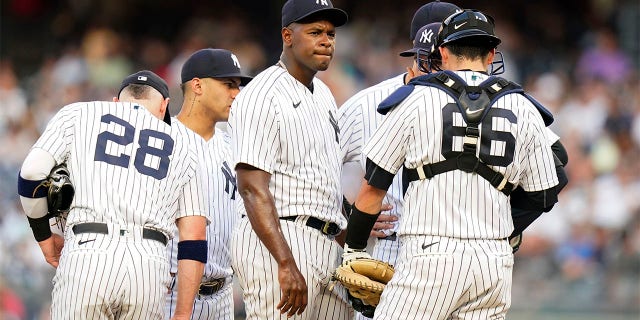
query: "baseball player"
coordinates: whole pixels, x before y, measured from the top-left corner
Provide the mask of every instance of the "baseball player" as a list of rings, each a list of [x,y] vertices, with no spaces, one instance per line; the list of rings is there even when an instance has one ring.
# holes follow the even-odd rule
[[[211,222],[207,227],[208,256],[203,277],[193,307],[192,319],[234,319],[233,296],[230,244],[231,232],[238,217],[235,208],[237,193],[235,174],[230,165],[230,139],[226,132],[215,128],[216,123],[227,120],[232,102],[242,87],[252,79],[241,74],[239,61],[232,52],[222,49],[202,49],[192,54],[183,65],[181,75],[181,86],[184,96],[183,105],[177,117],[173,118],[172,125],[182,135],[187,136],[197,149],[203,159],[202,168],[206,177],[204,193],[210,197],[206,207],[207,217]],[[173,278],[177,271],[178,242],[173,238],[168,247],[171,264],[170,272]],[[167,318],[171,317],[176,310],[177,289],[173,280],[167,299]]]
[[[394,275],[382,294],[374,319],[504,319],[509,308],[513,254],[507,238],[513,230],[509,200],[510,191],[516,186],[521,186],[537,209],[549,209],[557,200],[557,177],[550,145],[544,132],[545,125],[538,110],[525,95],[517,93],[494,95],[490,90],[501,91],[504,83],[486,73],[501,40],[495,36],[493,20],[479,11],[463,10],[444,19],[438,40],[443,69],[456,71],[452,73],[441,72],[422,77],[426,84],[403,86],[380,104],[379,112],[390,112],[362,151],[368,159],[365,178],[350,216],[343,259],[348,260],[365,255],[366,240],[380,210],[382,200],[396,173],[404,165],[403,175],[410,179],[406,193],[402,218],[397,232],[402,241],[400,254]],[[463,93],[455,98],[451,93],[450,86],[461,89]],[[495,101],[488,98],[490,92]]]
[[[339,121],[341,137],[341,146],[344,163],[359,162],[363,173],[365,169],[366,159],[361,151],[385,116],[376,112],[377,105],[398,88],[417,75],[431,72],[431,68],[427,63],[427,58],[435,48],[438,31],[442,20],[456,11],[462,11],[458,6],[445,2],[435,1],[424,5],[417,10],[413,16],[410,35],[414,47],[399,54],[405,57],[412,57],[412,66],[407,68],[407,72],[401,74],[358,92],[339,108]],[[400,246],[397,235],[397,219],[401,215],[403,198],[402,181],[399,174],[389,188],[383,202],[391,205],[391,211],[383,211],[370,236],[378,238],[372,250],[372,257],[387,262],[393,265],[397,264],[397,257]],[[355,319],[366,319],[367,317],[358,312]]]
[[[401,74],[358,92],[344,103],[339,109],[340,140],[344,163],[359,162],[363,171],[365,170],[365,158],[361,151],[375,130],[383,120],[384,116],[376,111],[378,104],[398,88],[417,75],[431,72],[431,67],[426,65],[426,58],[434,50],[438,31],[441,21],[451,14],[462,9],[452,4],[438,1],[434,1],[419,8],[412,19],[411,32],[413,48],[399,54],[405,57],[413,57],[411,67],[407,67],[407,72]],[[398,247],[395,224],[389,229],[385,229],[383,223],[378,230],[375,226],[372,235],[384,240],[377,243],[373,251],[373,257],[395,265]],[[401,178],[397,177],[390,187],[384,201],[392,206],[391,210],[384,213],[394,217],[389,221],[396,221],[402,209],[402,199],[403,195]],[[423,23],[422,27],[415,25]]]
[[[164,298],[169,282],[169,264],[166,254],[167,240],[173,236],[173,223],[177,224],[180,240],[178,247],[180,293],[174,319],[188,319],[206,260],[205,226],[207,222],[202,193],[198,154],[184,137],[171,127],[167,108],[169,101],[167,84],[151,71],[140,71],[125,78],[114,102],[97,101],[76,103],[65,106],[55,115],[24,161],[19,177],[18,188],[24,209],[34,234],[48,263],[57,268],[53,281],[52,319],[163,319]],[[45,199],[37,187],[53,166],[60,163],[66,163],[75,189],[75,196],[67,219],[63,242],[60,236],[51,234]]]
[[[546,211],[533,208],[529,204],[528,198],[522,187],[517,187],[510,196],[510,203],[512,211],[512,216],[514,224],[514,229],[509,238],[514,253],[518,250],[523,240],[522,233],[532,222],[542,215]],[[545,133],[553,151],[557,174],[559,183],[556,187],[558,193],[568,184],[568,178],[564,169],[568,162],[568,155],[558,136],[548,127],[553,121],[553,115],[543,106],[532,97],[525,93],[528,99],[532,101],[542,116],[546,126]],[[417,60],[423,65],[430,67],[438,71],[442,70],[442,66],[440,62],[441,58],[438,50],[434,50],[430,55],[420,55]],[[490,75],[497,75],[504,72],[504,63],[501,52],[496,51],[496,57],[491,64],[488,71]]]
[[[344,11],[333,7],[331,1],[301,0],[288,0],[282,8],[282,30],[283,51],[277,64],[268,68],[256,76],[240,93],[233,103],[229,119],[229,126],[232,138],[233,166],[236,170],[239,191],[243,201],[237,203],[241,218],[232,236],[232,264],[242,289],[248,319],[279,319],[286,316],[298,319],[348,319],[354,316],[346,298],[346,291],[340,287],[328,288],[332,271],[339,265],[342,248],[335,238],[346,226],[346,218],[341,214],[342,196],[340,185],[341,165],[339,142],[339,133],[335,100],[327,86],[314,75],[328,68],[335,49],[336,28],[346,23],[348,18]]]

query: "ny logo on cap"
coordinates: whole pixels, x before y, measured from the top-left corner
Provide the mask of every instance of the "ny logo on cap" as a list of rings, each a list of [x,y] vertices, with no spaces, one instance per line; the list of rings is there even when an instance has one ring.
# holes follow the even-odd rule
[[[326,6],[328,6],[328,2],[325,0],[316,0],[316,4],[320,4]]]
[[[434,35],[433,31],[431,29],[427,29],[422,32],[421,36],[419,41],[422,43],[431,43],[433,35]]]
[[[137,80],[143,81],[147,81],[147,77],[145,76],[139,76],[138,75]]]
[[[232,53],[231,56],[232,59],[235,66],[240,69],[241,67],[238,59],[236,55]]]

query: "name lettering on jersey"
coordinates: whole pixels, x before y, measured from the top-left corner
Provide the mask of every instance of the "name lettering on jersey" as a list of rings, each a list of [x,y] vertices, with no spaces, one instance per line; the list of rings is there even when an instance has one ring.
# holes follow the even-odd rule
[[[223,161],[223,165],[221,168],[221,170],[224,175],[226,179],[225,184],[225,192],[229,194],[230,193],[231,195],[231,199],[235,201],[235,196],[237,189],[237,184],[236,177],[234,176],[230,167],[226,161]],[[230,185],[233,185],[233,190],[229,193]]]
[[[316,0],[316,4],[320,4],[326,6],[328,6],[328,2],[325,0]]]
[[[340,129],[336,120],[332,112],[330,110],[329,113],[329,120],[334,129],[335,135],[335,139],[339,144],[339,137]]]
[[[431,29],[427,29],[422,32],[421,36],[419,41],[422,43],[430,43],[432,42],[432,38],[434,34],[432,30]]]
[[[232,59],[234,64],[237,68],[241,68],[239,61],[236,55],[232,53],[231,56]]]

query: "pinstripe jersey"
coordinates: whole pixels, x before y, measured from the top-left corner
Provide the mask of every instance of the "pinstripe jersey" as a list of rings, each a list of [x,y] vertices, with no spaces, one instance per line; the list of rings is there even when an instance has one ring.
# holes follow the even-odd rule
[[[205,215],[197,153],[186,138],[180,135],[168,125],[148,112],[144,107],[125,102],[106,102],[96,101],[70,104],[61,109],[48,124],[46,129],[33,148],[40,148],[50,153],[58,163],[66,161],[75,190],[74,202],[67,220],[67,226],[85,222],[97,222],[113,224],[125,227],[142,226],[160,230],[171,238],[176,219],[184,216]]]
[[[204,280],[230,277],[232,274],[230,256],[230,242],[231,232],[237,220],[238,216],[235,210],[236,186],[235,175],[229,164],[231,151],[230,146],[230,136],[225,132],[216,128],[213,137],[207,141],[187,127],[174,117],[170,125],[176,128],[180,135],[188,137],[192,144],[196,145],[201,157],[204,161],[201,166],[206,178],[204,179],[207,217],[211,222],[207,227],[208,256],[203,276]],[[177,273],[177,251],[178,236],[169,243],[168,249],[171,262],[171,273]]]
[[[233,168],[237,163],[246,163],[271,174],[269,188],[275,200],[275,206],[280,217],[299,215],[313,216],[319,219],[336,223],[343,229],[346,228],[346,219],[341,213],[342,198],[340,183],[342,163],[340,159],[339,140],[339,131],[337,121],[337,109],[334,98],[326,85],[318,78],[313,79],[313,92],[294,78],[284,69],[278,66],[272,66],[260,73],[241,91],[233,102],[228,123],[232,139]],[[242,200],[237,203],[239,214],[247,214]]]
[[[363,171],[366,170],[366,158],[362,153],[362,149],[369,140],[373,133],[381,123],[385,116],[377,112],[376,109],[380,102],[386,98],[398,88],[404,84],[404,78],[407,73],[403,73],[374,85],[359,92],[347,100],[339,109],[340,142],[343,162],[359,162]],[[402,183],[401,176],[397,175],[394,179],[382,203],[392,204],[393,208],[385,213],[399,215],[402,211],[403,202]],[[385,233],[391,234],[397,230],[393,229],[385,230]]]
[[[479,175],[456,170],[436,175],[430,179],[414,181],[410,184],[405,197],[405,211],[399,227],[399,234],[433,235],[460,238],[483,239],[499,239],[508,237],[513,229],[509,199]],[[443,91],[434,87],[416,86],[414,91],[398,106],[390,112],[363,151],[366,156],[383,169],[395,174],[403,164],[409,168],[445,160],[442,152],[453,151],[461,152],[464,132],[456,129],[467,127],[453,99]],[[537,110],[522,94],[508,94],[498,99],[492,107],[492,113],[480,125],[480,140],[485,142],[476,150],[495,159],[508,162],[507,166],[493,165],[485,160],[489,167],[504,174],[511,183],[522,186],[525,191],[537,191],[550,188],[558,183],[552,153],[543,122]],[[455,72],[470,85],[478,85],[489,77],[483,73],[468,71]]]

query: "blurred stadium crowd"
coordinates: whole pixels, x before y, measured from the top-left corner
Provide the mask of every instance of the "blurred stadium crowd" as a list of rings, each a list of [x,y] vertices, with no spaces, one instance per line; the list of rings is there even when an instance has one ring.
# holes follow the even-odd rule
[[[494,16],[507,66],[506,77],[520,83],[555,114],[556,120],[552,127],[569,151],[570,185],[562,192],[559,204],[524,233],[524,244],[516,255],[513,292],[513,310],[531,314],[544,314],[547,310],[625,316],[637,320],[640,313],[640,57],[640,4],[633,0],[472,2],[450,1],[460,6],[480,9]],[[181,64],[193,51],[206,47],[226,48],[236,53],[246,74],[254,75],[277,60],[280,50],[280,9],[283,1],[242,2],[158,1],[135,0],[87,1],[3,0],[1,4],[0,41],[0,206],[4,208],[0,214],[0,319],[47,319],[53,269],[46,264],[23,216],[16,192],[17,173],[24,158],[52,115],[69,102],[111,99],[123,77],[139,69],[151,69],[166,79],[172,90],[171,111],[175,114],[182,101],[178,86]],[[408,27],[414,11],[427,1],[334,1],[334,5],[347,10],[352,21],[337,31],[337,53],[329,70],[318,75],[331,87],[339,105],[357,91],[401,72],[411,61],[397,54],[410,47]]]

